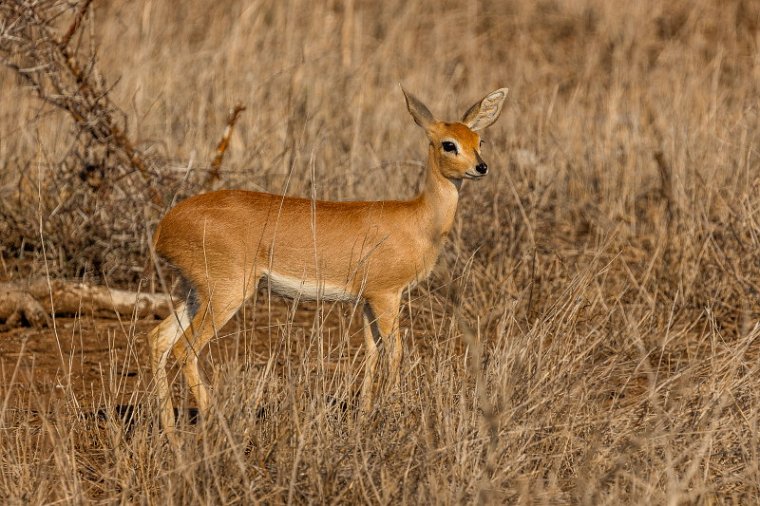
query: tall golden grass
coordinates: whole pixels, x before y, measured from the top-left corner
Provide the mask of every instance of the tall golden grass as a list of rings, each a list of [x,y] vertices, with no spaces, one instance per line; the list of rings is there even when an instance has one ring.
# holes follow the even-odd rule
[[[760,365],[760,3],[742,0],[612,1],[341,1],[95,2],[79,45],[84,53],[97,48],[97,71],[110,86],[110,98],[124,110],[129,136],[152,159],[151,176],[166,202],[200,190],[229,110],[239,101],[247,107],[235,128],[219,184],[329,199],[409,198],[420,182],[425,140],[405,111],[399,82],[425,100],[435,114],[454,119],[483,94],[501,85],[511,88],[505,112],[487,134],[488,179],[464,186],[456,227],[431,279],[406,295],[401,326],[406,333],[401,392],[381,397],[368,421],[357,421],[352,403],[362,358],[351,307],[323,305],[298,308],[260,301],[225,331],[244,351],[215,361],[214,415],[196,426],[186,425],[185,447],[177,456],[164,443],[155,424],[142,323],[132,322],[102,336],[104,346],[126,340],[129,354],[115,353],[104,371],[133,367],[141,371],[140,388],[129,392],[113,371],[84,394],[65,365],[86,357],[61,353],[61,396],[36,390],[21,403],[20,358],[3,360],[0,421],[0,496],[5,502],[276,503],[753,503],[760,497]],[[108,154],[86,146],[81,164],[99,163],[106,178],[121,178],[106,191],[93,191],[70,154],[75,137],[68,117],[41,102],[8,70],[0,71],[0,253],[6,278],[47,271],[52,276],[79,276],[135,288],[143,275],[149,231],[166,209],[134,189],[135,174],[109,173]],[[116,403],[126,395],[138,409],[133,420],[116,416]]]

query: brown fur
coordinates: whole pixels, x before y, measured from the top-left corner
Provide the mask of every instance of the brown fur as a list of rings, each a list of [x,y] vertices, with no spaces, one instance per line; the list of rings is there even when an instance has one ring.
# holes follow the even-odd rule
[[[426,277],[432,270],[445,237],[452,227],[458,202],[458,186],[463,178],[480,178],[475,168],[482,160],[479,153],[480,136],[465,124],[437,122],[421,102],[407,94],[407,105],[416,122],[424,128],[430,142],[425,187],[415,199],[408,201],[344,202],[316,201],[257,192],[224,190],[196,196],[183,201],[167,213],[154,234],[155,251],[181,271],[192,283],[199,306],[197,313],[182,306],[151,333],[150,338],[163,426],[172,439],[174,422],[165,369],[167,356],[170,349],[181,365],[203,413],[208,409],[208,397],[197,367],[197,354],[255,290],[261,278],[267,276],[285,283],[301,280],[328,299],[340,296],[366,302],[365,334],[367,361],[362,396],[363,411],[371,409],[372,380],[378,356],[376,336],[389,340],[389,365],[391,382],[396,383],[401,356],[401,346],[397,325],[401,293],[407,286]],[[500,111],[500,103],[496,111],[490,110],[476,120],[487,125],[496,120]],[[457,143],[458,153],[444,152],[441,146],[447,139]]]

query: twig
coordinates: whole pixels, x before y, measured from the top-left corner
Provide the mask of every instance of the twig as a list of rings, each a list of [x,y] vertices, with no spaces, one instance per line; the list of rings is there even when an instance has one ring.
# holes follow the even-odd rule
[[[93,0],[85,0],[80,7],[74,19],[66,32],[59,42],[59,46],[67,47],[72,37],[78,30],[82,20]]]
[[[225,129],[216,149],[216,154],[211,163],[210,169],[206,181],[206,187],[210,186],[220,179],[220,171],[224,156],[229,146],[230,138],[235,125],[240,115],[245,109],[247,108],[238,102],[230,112],[228,116]]]

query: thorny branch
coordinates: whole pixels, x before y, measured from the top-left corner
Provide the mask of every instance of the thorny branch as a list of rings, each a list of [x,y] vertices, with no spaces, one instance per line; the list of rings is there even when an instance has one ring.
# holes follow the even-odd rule
[[[52,0],[31,2],[20,0],[8,0],[0,3],[0,63],[11,70],[36,93],[40,99],[68,113],[73,119],[78,129],[78,135],[86,134],[94,141],[120,156],[126,165],[139,172],[146,183],[152,202],[159,205],[163,202],[160,194],[150,184],[152,177],[145,156],[128,136],[125,126],[120,126],[115,118],[125,115],[109,98],[110,89],[96,71],[96,57],[92,53],[84,64],[78,51],[70,46],[72,40],[79,35],[93,0],[84,0],[78,5],[72,21],[62,36],[58,37],[56,27],[61,22],[59,18],[72,8],[69,3]]]

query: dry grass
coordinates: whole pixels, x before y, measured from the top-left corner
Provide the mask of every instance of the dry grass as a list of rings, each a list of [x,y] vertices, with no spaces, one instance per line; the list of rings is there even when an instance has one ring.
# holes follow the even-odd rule
[[[352,402],[362,359],[350,306],[310,306],[303,310],[261,301],[227,329],[233,352],[213,354],[216,414],[189,431],[180,457],[163,445],[154,423],[143,336],[146,323],[130,322],[95,336],[112,350],[100,383],[80,389],[71,364],[87,358],[68,346],[83,334],[59,328],[46,334],[58,360],[59,394],[25,388],[33,379],[21,373],[28,353],[1,361],[5,403],[0,406],[0,496],[4,503],[82,502],[267,503],[752,503],[760,497],[759,415],[760,287],[760,5],[750,1],[604,2],[600,0],[481,2],[336,1],[160,2],[97,2],[78,47],[84,55],[97,46],[97,69],[113,87],[110,99],[127,112],[128,133],[152,164],[150,183],[166,202],[200,190],[231,106],[245,104],[221,172],[221,185],[333,199],[408,198],[420,180],[424,138],[408,118],[397,82],[402,82],[442,116],[453,117],[494,87],[510,86],[506,112],[488,133],[486,157],[494,171],[484,182],[465,185],[454,232],[430,281],[410,292],[403,307],[406,352],[400,393],[381,397],[370,420],[357,422]],[[48,271],[51,276],[80,276],[136,288],[145,264],[148,232],[166,209],[149,200],[142,175],[108,165],[114,154],[82,143],[67,117],[38,101],[10,71],[0,71],[0,256],[6,278]],[[110,415],[123,401],[142,408],[128,425],[116,416],[90,416],[99,409]],[[140,370],[139,386],[129,386],[114,370]],[[108,185],[91,184],[100,170]]]

